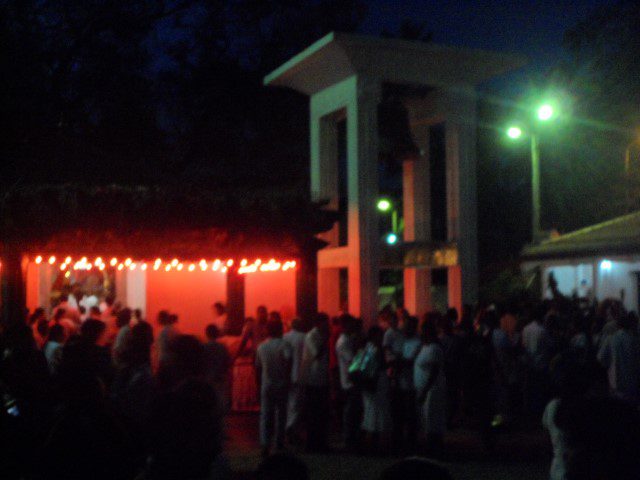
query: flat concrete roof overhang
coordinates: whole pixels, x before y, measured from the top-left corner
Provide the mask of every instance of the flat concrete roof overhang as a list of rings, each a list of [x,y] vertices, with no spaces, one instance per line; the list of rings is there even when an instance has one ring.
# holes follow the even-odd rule
[[[521,55],[505,54],[480,50],[446,46],[430,43],[391,39],[333,32],[322,38],[272,72],[264,78],[264,85],[288,87],[311,96],[327,87],[356,74],[378,79],[382,82],[409,85],[426,85],[436,87],[450,87],[458,85],[474,85],[522,66],[527,62]]]

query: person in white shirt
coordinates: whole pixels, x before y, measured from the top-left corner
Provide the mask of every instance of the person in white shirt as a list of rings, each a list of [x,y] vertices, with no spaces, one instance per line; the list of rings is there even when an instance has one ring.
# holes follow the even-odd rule
[[[542,324],[542,318],[536,316],[533,320],[524,327],[522,333],[522,342],[525,349],[528,354],[532,359],[539,355],[541,347],[541,343],[545,330]]]
[[[606,338],[598,353],[598,360],[608,372],[609,384],[611,390],[614,395],[628,401],[636,402],[640,401],[640,340],[635,332],[638,323],[636,314],[632,312],[618,317],[618,330]]]
[[[324,313],[318,313],[315,320],[315,326],[305,337],[304,347],[300,375],[300,381],[303,386],[304,394],[304,408],[306,419],[307,441],[307,450],[314,452],[326,450],[327,444],[329,409],[329,316]]]
[[[62,351],[65,339],[65,331],[62,325],[58,324],[54,324],[50,329],[47,342],[45,343],[43,351],[51,374],[56,373],[62,357]]]
[[[292,352],[289,344],[282,339],[283,328],[282,322],[272,320],[267,323],[267,332],[268,338],[258,347],[255,360],[261,394],[260,399],[261,406],[260,413],[260,441],[263,456],[269,456],[275,428],[275,441],[278,449],[284,448],[284,442],[286,418],[287,396],[291,378],[291,366]]]
[[[298,432],[302,418],[302,410],[303,402],[302,389],[299,382],[300,370],[304,347],[305,334],[303,330],[303,324],[301,319],[295,318],[292,322],[292,330],[287,333],[283,336],[283,340],[288,344],[292,352],[291,381],[288,398],[286,431],[290,439],[294,442],[298,437]]]
[[[432,453],[440,454],[443,447],[443,438],[446,427],[446,383],[444,369],[444,352],[438,343],[436,327],[432,323],[428,322],[422,326],[422,337],[423,345],[415,361],[413,375],[417,401],[421,416],[421,422],[427,438],[427,446]]]
[[[351,451],[357,451],[360,445],[360,428],[363,409],[361,392],[354,385],[349,376],[349,368],[352,363],[358,349],[359,325],[358,320],[347,314],[343,314],[340,318],[341,325],[343,330],[336,343],[336,352],[342,396],[344,402],[343,409],[343,432],[345,447]]]

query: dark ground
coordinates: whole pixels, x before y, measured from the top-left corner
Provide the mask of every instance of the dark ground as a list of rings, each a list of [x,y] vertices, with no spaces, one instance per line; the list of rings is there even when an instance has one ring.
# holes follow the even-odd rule
[[[540,480],[547,479],[551,453],[547,437],[540,427],[530,426],[499,433],[497,437],[497,447],[494,454],[489,455],[484,453],[478,435],[468,430],[458,429],[448,433],[445,439],[446,445],[446,461],[440,462],[448,468],[456,480],[479,480],[483,479],[502,480]],[[386,466],[398,460],[399,457],[371,457],[337,453],[326,455],[315,455],[301,453],[303,448],[289,447],[290,452],[300,456],[309,466],[312,480],[337,479],[375,479]],[[258,414],[231,414],[227,420],[227,433],[229,437],[226,450],[233,470],[239,479],[250,478],[249,473],[256,469],[260,460],[257,438]]]

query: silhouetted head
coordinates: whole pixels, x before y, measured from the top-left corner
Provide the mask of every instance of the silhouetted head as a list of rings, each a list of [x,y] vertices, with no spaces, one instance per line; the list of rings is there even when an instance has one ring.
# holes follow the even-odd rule
[[[221,316],[225,314],[226,312],[225,305],[220,302],[215,302],[212,307],[214,311],[217,316]]]
[[[125,308],[121,310],[117,313],[116,320],[116,327],[120,329],[124,327],[124,326],[128,326],[131,320],[132,314],[131,310],[129,308]]]
[[[257,307],[256,314],[256,319],[258,323],[266,323],[266,322],[268,318],[268,311],[266,307],[267,306],[261,305]]]
[[[296,317],[292,321],[291,326],[292,330],[299,332],[303,332],[304,330],[304,323],[301,319]]]
[[[87,319],[82,325],[80,331],[81,337],[89,343],[93,344],[97,344],[106,330],[106,325],[103,321],[95,319]]]
[[[404,324],[404,333],[406,337],[413,337],[417,334],[418,324],[419,322],[417,317],[413,316],[409,316],[406,320]]]
[[[272,338],[278,338],[282,337],[283,331],[283,325],[281,320],[274,319],[267,321],[267,335]]]
[[[214,324],[210,324],[206,326],[205,331],[206,338],[210,341],[214,341],[218,338],[220,337],[220,331],[218,327]]]
[[[65,333],[64,328],[61,324],[56,324],[51,327],[48,336],[48,340],[59,343],[63,343],[65,339]]]
[[[320,312],[316,315],[314,323],[315,328],[317,328],[322,332],[328,334],[329,330],[329,317],[326,313],[322,312]]]
[[[384,335],[384,331],[381,327],[377,326],[373,326],[368,329],[367,335],[367,341],[380,348],[382,345]]]

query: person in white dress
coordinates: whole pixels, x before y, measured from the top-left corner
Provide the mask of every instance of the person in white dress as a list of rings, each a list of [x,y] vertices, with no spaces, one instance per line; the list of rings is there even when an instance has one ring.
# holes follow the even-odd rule
[[[291,377],[290,371],[292,354],[290,345],[282,339],[283,326],[281,321],[269,320],[266,326],[268,338],[257,349],[255,362],[260,388],[260,441],[263,456],[268,456],[271,450],[275,430],[276,448],[284,449],[284,437],[285,433],[287,398]]]
[[[365,349],[365,356],[370,355],[376,363],[375,368],[375,383],[369,388],[364,388],[362,393],[364,411],[362,425],[362,429],[368,436],[369,446],[374,452],[379,448],[381,439],[391,430],[391,418],[389,398],[390,392],[390,380],[386,372],[382,341],[383,343],[383,331],[379,326],[374,326],[369,329]]]
[[[421,418],[421,424],[426,436],[428,451],[435,454],[441,453],[443,446],[443,439],[446,427],[446,382],[444,370],[444,353],[438,342],[436,326],[429,322],[425,322],[422,327],[422,337],[423,345],[415,361],[413,378],[416,391],[416,396]]]
[[[287,421],[286,430],[288,435],[291,440],[296,440],[298,435],[302,420],[303,392],[299,382],[300,374],[300,369],[304,348],[305,334],[303,330],[304,325],[301,319],[295,318],[292,322],[292,330],[288,332],[283,336],[283,340],[289,345],[292,353],[291,378],[291,385],[289,390],[287,412]]]

